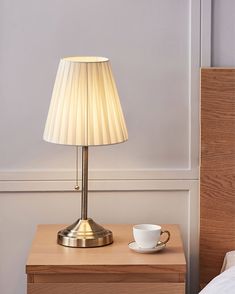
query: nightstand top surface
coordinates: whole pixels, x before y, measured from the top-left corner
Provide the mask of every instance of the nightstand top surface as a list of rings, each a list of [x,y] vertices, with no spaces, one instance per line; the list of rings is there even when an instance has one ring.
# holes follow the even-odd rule
[[[111,225],[104,225],[105,229],[110,229],[113,233],[114,239],[114,243],[108,246],[92,248],[71,248],[58,245],[56,241],[57,236],[57,232],[61,229],[66,227],[66,225],[38,225],[37,230],[27,262],[26,269],[26,273],[61,273],[98,272],[120,272],[118,271],[139,272],[176,272],[186,273],[186,263],[179,226],[177,225],[162,225],[163,229],[169,230],[171,234],[171,238],[165,249],[153,254],[142,254],[131,251],[128,247],[128,243],[133,240],[132,231],[133,224],[113,224]]]

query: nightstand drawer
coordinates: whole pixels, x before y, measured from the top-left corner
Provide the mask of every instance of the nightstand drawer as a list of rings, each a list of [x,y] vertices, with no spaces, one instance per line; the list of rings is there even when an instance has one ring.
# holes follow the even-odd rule
[[[28,283],[28,294],[79,294],[89,294],[93,293],[100,294],[127,294],[131,293],[140,294],[157,294],[155,293],[164,294],[185,294],[185,283]]]

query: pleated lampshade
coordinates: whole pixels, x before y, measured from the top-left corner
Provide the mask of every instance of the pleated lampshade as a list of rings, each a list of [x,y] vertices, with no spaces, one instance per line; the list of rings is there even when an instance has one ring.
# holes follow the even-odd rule
[[[43,137],[45,141],[60,144],[86,146],[95,145],[102,145],[119,143],[127,140],[128,136],[124,118],[109,60],[102,57],[70,57],[61,59],[58,69],[53,91],[50,105]]]

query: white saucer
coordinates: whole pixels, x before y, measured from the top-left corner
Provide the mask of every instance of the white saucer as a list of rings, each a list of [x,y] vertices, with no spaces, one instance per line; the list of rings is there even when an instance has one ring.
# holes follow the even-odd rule
[[[132,250],[139,253],[153,253],[161,250],[165,248],[166,246],[167,245],[161,242],[157,242],[159,243],[153,248],[143,248],[139,247],[135,241],[128,243],[128,247]]]

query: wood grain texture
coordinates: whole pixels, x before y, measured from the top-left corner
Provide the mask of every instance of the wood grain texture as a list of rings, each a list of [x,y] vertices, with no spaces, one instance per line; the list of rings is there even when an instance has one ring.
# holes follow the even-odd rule
[[[162,225],[163,229],[168,229],[171,233],[171,238],[164,250],[154,254],[139,254],[132,251],[128,248],[128,243],[133,240],[132,233],[132,225],[106,225],[107,228],[111,229],[114,235],[114,243],[108,246],[95,248],[70,248],[61,246],[56,243],[57,232],[66,225],[39,225],[37,231],[26,266],[26,270],[27,274],[33,274],[68,273],[72,274],[81,273],[113,273],[117,274],[128,273],[128,274],[135,273],[175,273],[177,274],[186,272],[186,263],[179,227],[176,225]]]
[[[105,281],[107,283],[126,283],[124,282],[133,283],[139,282],[143,283],[172,282],[178,283],[179,282],[185,282],[185,274],[181,273],[173,273],[169,274],[163,273],[157,273],[153,274],[149,273],[136,273],[130,274],[126,273],[118,274],[108,274],[110,273],[102,274],[95,274],[89,273],[85,274],[81,273],[82,274],[40,274],[32,275],[34,280],[28,280],[28,283],[86,283],[90,282],[97,283],[101,283]]]
[[[140,294],[151,294],[155,293],[168,294],[185,294],[185,283],[173,283],[169,284],[165,283],[112,283],[79,283],[62,283],[42,284],[38,283],[36,284],[28,284],[28,294],[63,294],[67,293],[72,294],[89,294],[93,293],[98,294],[127,294],[131,293]]]
[[[215,68],[206,68],[201,70],[201,152],[200,197],[200,284],[205,285],[220,272],[224,256],[226,252],[235,249],[235,69]]]

